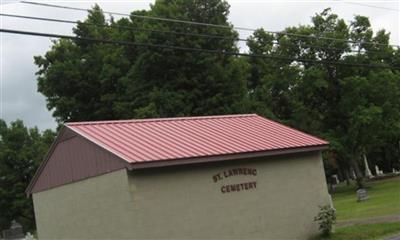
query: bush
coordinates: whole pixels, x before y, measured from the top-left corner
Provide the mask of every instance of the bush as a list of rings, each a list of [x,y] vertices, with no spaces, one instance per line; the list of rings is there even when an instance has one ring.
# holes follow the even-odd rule
[[[335,225],[336,219],[336,210],[329,205],[324,205],[326,206],[319,206],[320,210],[320,211],[316,217],[313,220],[319,223],[319,230],[321,230],[323,235],[325,236],[329,236],[331,234],[334,223]]]

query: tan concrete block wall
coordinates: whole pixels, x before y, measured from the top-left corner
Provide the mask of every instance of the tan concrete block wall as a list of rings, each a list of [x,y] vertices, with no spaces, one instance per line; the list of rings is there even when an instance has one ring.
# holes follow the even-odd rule
[[[304,239],[317,232],[317,225],[312,221],[318,210],[318,205],[329,204],[329,201],[320,153],[311,153],[274,158],[246,160],[230,162],[143,170],[131,172],[127,175],[124,170],[104,175],[35,194],[34,199],[39,237],[56,238],[66,237],[71,238],[138,238],[165,238],[176,239],[205,238],[220,239],[225,238],[248,239]],[[234,168],[257,168],[257,176],[247,175],[233,176],[214,182],[213,176]],[[238,192],[222,193],[220,186],[257,181],[256,188]]]

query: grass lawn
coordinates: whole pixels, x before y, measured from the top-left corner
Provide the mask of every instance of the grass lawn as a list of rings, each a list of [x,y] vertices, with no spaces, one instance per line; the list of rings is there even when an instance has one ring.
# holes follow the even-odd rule
[[[336,193],[332,195],[334,207],[337,209],[337,220],[341,221],[379,217],[398,214],[400,215],[400,176],[383,180],[366,182],[366,186],[369,198],[367,201],[361,202],[357,202],[354,183],[350,186],[342,184],[337,188]],[[336,228],[336,231],[329,238],[325,238],[318,236],[311,239],[316,240],[328,239],[331,240],[370,240],[374,239],[379,240],[395,235],[400,235],[400,222],[388,222],[384,223],[380,223],[361,225],[355,225],[344,227]]]
[[[340,228],[337,229],[329,238],[325,238],[320,236],[312,238],[312,240],[324,240],[322,239],[331,240],[379,240],[384,239],[391,236],[400,234],[400,222],[394,222],[392,223],[371,224],[365,225],[358,225]]]
[[[362,202],[357,202],[357,200],[354,183],[350,186],[342,185],[338,186],[336,193],[332,195],[334,207],[337,209],[337,220],[340,221],[344,220],[366,218],[390,215],[400,214],[400,176],[383,180],[366,182],[366,184],[369,200]]]

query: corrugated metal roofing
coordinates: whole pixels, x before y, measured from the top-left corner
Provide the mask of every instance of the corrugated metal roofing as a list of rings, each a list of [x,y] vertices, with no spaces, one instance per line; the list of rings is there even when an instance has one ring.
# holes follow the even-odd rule
[[[81,135],[131,163],[142,163],[169,160],[183,159],[244,153],[248,153],[320,146],[328,145],[326,141],[254,114],[246,114],[244,115],[234,115],[154,119],[111,121],[87,122],[67,123],[66,126]]]

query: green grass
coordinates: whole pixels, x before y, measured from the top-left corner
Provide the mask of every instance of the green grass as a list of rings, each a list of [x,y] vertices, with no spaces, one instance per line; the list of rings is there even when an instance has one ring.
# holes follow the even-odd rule
[[[387,237],[400,234],[400,222],[394,222],[392,223],[369,224],[367,225],[358,225],[340,228],[339,228],[329,237],[325,238],[320,236],[315,237],[310,240],[378,240],[383,239]]]
[[[337,211],[337,220],[339,221],[344,220],[366,218],[389,215],[400,214],[400,176],[388,179],[368,182],[366,184],[369,200],[362,202],[357,202],[357,199],[354,185],[350,186],[342,185],[338,187],[336,192],[333,196],[333,204]]]
[[[357,202],[354,182],[350,187],[343,184],[338,187],[335,194],[333,194],[333,202],[337,212],[337,220],[339,221],[379,217],[390,215],[400,214],[400,177],[396,177],[388,179],[368,182],[367,181],[366,186],[369,198],[367,201],[361,202]],[[388,222],[386,223],[381,223],[361,225],[356,225],[345,227],[337,228],[335,232],[330,237],[326,238],[319,236],[312,238],[314,240],[320,240],[324,239],[335,240],[374,240],[372,239],[380,240],[393,235],[400,235],[400,222]]]

